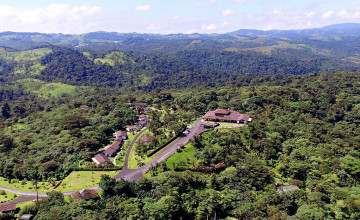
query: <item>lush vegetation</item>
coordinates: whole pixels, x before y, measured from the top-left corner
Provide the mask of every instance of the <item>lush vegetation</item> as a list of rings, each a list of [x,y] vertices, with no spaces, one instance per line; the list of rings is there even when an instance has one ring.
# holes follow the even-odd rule
[[[51,212],[55,220],[59,215],[63,219],[70,219],[76,216],[80,218],[155,218],[168,219],[177,217],[201,219],[211,217],[223,218],[229,216],[239,218],[269,218],[274,219],[297,218],[303,219],[314,218],[346,218],[357,219],[359,214],[358,163],[360,157],[357,151],[359,132],[358,126],[360,116],[358,111],[360,78],[357,72],[331,72],[322,74],[313,74],[302,76],[269,76],[237,80],[236,86],[228,87],[200,89],[181,93],[171,91],[171,97],[162,93],[149,93],[138,96],[144,101],[181,105],[176,114],[185,122],[189,122],[203,114],[207,109],[222,108],[230,108],[250,113],[254,121],[245,127],[230,129],[215,129],[196,137],[191,143],[151,173],[152,182],[142,180],[136,184],[123,181],[116,183],[110,178],[102,178],[100,185],[103,189],[103,197],[101,201],[65,203],[42,206],[38,211],[37,219],[44,219]],[[67,115],[78,114],[76,120],[59,120],[59,126],[64,129],[79,129],[84,134],[87,128],[95,121],[97,112],[104,111],[106,101],[97,103],[95,110],[83,112],[66,103],[72,114],[67,114],[61,104],[58,108]],[[11,155],[25,144],[16,137],[10,141],[5,136],[2,149],[9,149],[2,155]],[[278,185],[298,185],[299,190],[282,193],[277,192]],[[13,113],[13,103],[9,102],[11,117],[4,122],[9,123],[12,118],[22,117]],[[122,97],[125,101],[129,96],[114,96],[114,106],[118,105],[116,101]],[[83,204],[77,213],[69,212],[73,207],[79,207],[79,203]],[[26,120],[19,129],[25,129],[29,126]],[[5,126],[6,134],[13,134],[9,128]],[[84,125],[84,118],[92,119]],[[8,165],[4,164],[3,172],[7,170]],[[67,163],[58,167],[67,167]],[[55,159],[53,163],[61,163]],[[107,96],[100,99],[108,100]],[[127,106],[122,110],[126,112]],[[69,158],[74,157],[72,153]]]
[[[248,219],[360,219],[360,156],[359,152],[360,94],[360,73],[357,58],[359,37],[344,36],[352,31],[334,32],[325,29],[306,32],[253,32],[252,36],[240,31],[223,35],[174,35],[164,36],[105,33],[93,33],[82,36],[1,33],[0,44],[16,48],[2,48],[0,55],[0,184],[26,191],[34,191],[34,181],[38,181],[40,191],[48,193],[49,197],[36,204],[30,203],[23,207],[21,213],[34,213],[37,219],[223,219],[227,218]],[[112,178],[116,172],[71,172],[91,164],[91,158],[113,140],[113,132],[137,123],[138,112],[124,104],[128,102],[158,103],[159,108],[149,113],[148,133],[155,141],[147,145],[136,143],[129,161],[131,168],[144,165],[162,152],[159,148],[184,130],[186,124],[192,124],[208,110],[227,108],[249,113],[254,120],[248,125],[229,129],[229,124],[221,122],[219,127],[196,137],[166,161],[152,168],[147,177],[152,180],[142,179],[137,182],[116,181]],[[103,197],[96,201],[65,201],[60,192],[95,186],[99,181]],[[117,165],[123,166],[126,151],[135,135],[131,134],[117,159]],[[293,185],[296,191],[278,192],[282,185]],[[34,35],[47,45],[30,40]],[[80,109],[80,105],[89,105],[89,110]],[[50,192],[62,180],[56,192]],[[20,42],[15,44],[13,38]]]

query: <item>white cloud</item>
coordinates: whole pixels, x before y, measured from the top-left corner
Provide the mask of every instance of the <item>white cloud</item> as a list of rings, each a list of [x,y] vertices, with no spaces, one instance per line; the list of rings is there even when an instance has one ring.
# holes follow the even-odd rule
[[[208,31],[212,31],[217,29],[217,25],[215,24],[212,24],[208,25],[202,25],[202,29]]]
[[[139,11],[143,11],[150,10],[151,6],[149,5],[140,5],[136,7],[136,10]]]
[[[234,14],[234,11],[230,9],[227,9],[223,11],[222,14],[224,16],[228,16]]]
[[[327,12],[322,14],[322,18],[324,19],[328,19],[332,17],[335,13],[334,11],[329,11]]]
[[[282,13],[278,10],[275,10],[271,12],[273,13],[271,14],[276,14],[274,15],[279,14]]]
[[[347,9],[349,10],[343,10],[339,11],[336,15],[341,18],[351,19],[355,19],[360,18],[360,7],[356,7],[358,8]]]
[[[18,8],[6,5],[0,5],[0,31],[5,31],[9,30],[14,31],[24,31],[54,33],[60,32],[67,33],[81,33],[90,31],[92,27],[97,26],[98,20],[93,15],[101,14],[102,8],[95,6],[88,5],[76,6],[72,6],[65,4],[52,4],[41,8],[27,9]]]
[[[313,11],[309,11],[311,12],[306,12],[305,15],[307,18],[311,18],[315,16],[316,13]]]

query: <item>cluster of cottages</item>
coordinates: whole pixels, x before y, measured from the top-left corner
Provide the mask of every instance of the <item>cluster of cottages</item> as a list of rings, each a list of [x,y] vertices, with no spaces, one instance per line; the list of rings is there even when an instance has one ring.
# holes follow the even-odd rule
[[[145,107],[149,105],[146,103],[126,103],[126,105],[135,107],[137,111],[141,112],[142,113],[137,116],[138,122],[134,125],[132,125],[126,126],[126,131],[124,130],[117,131],[113,134],[115,139],[113,143],[107,147],[101,152],[95,155],[92,159],[95,163],[99,165],[103,165],[107,163],[111,163],[109,157],[113,157],[121,148],[123,144],[123,140],[127,140],[127,132],[130,132],[135,131],[139,128],[140,129],[144,127],[145,127],[149,120],[148,119],[144,113],[148,113],[152,110],[151,109],[147,107]],[[144,144],[148,144],[148,143],[152,142],[152,140],[150,136],[145,139],[140,139]],[[153,104],[152,107],[157,107],[157,104]],[[142,138],[145,137],[144,135]]]

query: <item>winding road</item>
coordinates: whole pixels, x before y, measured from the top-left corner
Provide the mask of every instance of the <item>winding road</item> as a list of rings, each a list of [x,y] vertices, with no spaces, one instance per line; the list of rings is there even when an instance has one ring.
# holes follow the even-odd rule
[[[188,135],[179,137],[165,147],[160,151],[160,155],[150,162],[142,167],[135,169],[129,169],[128,165],[130,153],[135,143],[144,131],[146,131],[146,128],[142,129],[135,137],[131,143],[126,154],[124,165],[123,169],[114,177],[117,182],[121,179],[124,179],[128,181],[136,181],[142,177],[148,172],[150,168],[164,161],[172,155],[176,153],[177,149],[181,146],[185,145],[196,135],[206,130],[201,126],[201,119],[196,121],[196,122],[190,130],[190,132]],[[37,198],[37,194],[35,193],[26,192],[10,188],[0,185],[0,189],[21,195],[21,196],[14,200],[8,203],[0,204],[0,207],[6,204],[14,204],[21,203],[34,200]],[[47,193],[39,193],[38,196],[40,198],[47,197]],[[74,191],[64,192],[63,195],[66,196],[71,195]],[[101,190],[99,186],[95,186],[89,189]]]

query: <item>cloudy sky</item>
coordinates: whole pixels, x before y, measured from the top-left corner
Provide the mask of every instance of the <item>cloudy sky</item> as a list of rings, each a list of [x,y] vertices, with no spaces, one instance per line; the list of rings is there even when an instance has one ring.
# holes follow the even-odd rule
[[[275,29],[297,29],[321,27],[330,24],[350,22],[360,22],[360,0],[354,0],[100,0],[0,0],[0,31],[10,31],[56,33],[67,33],[76,34],[102,30],[104,31],[151,33],[159,33],[163,34],[174,33],[222,33],[242,29],[260,29],[264,30]]]

